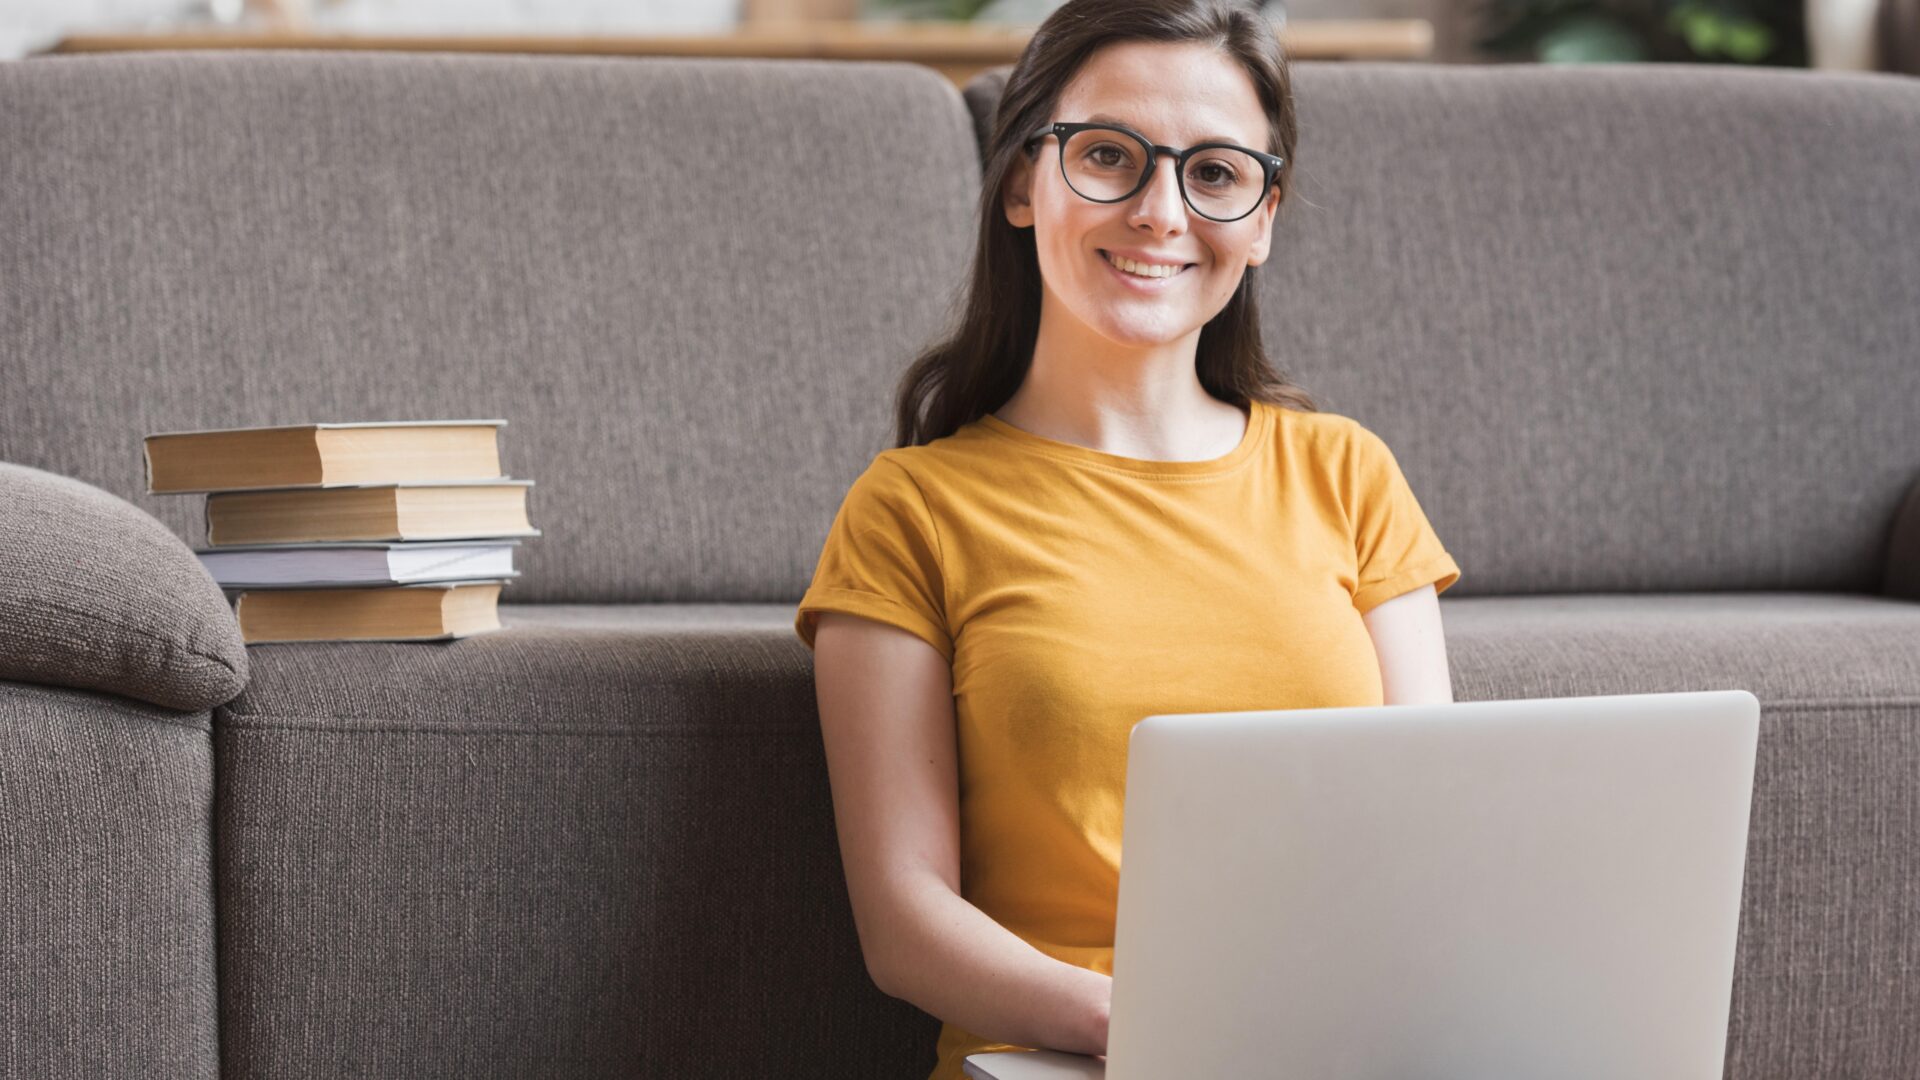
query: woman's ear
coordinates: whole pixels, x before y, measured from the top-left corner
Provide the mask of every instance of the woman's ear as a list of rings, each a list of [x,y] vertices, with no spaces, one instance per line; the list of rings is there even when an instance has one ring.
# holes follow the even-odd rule
[[[1032,160],[1023,152],[1017,152],[1007,172],[1003,187],[1003,211],[1010,224],[1017,228],[1031,227],[1034,222],[1031,200],[1031,184],[1034,173]]]

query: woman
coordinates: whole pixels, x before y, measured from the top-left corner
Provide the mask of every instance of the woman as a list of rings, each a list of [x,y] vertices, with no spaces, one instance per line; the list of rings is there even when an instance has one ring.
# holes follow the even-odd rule
[[[1459,577],[1382,440],[1349,418],[1324,413],[1273,369],[1262,349],[1252,270],[1268,257],[1272,219],[1287,193],[1296,129],[1286,70],[1272,27],[1250,11],[1207,0],[1070,0],[1039,27],[1005,87],[984,172],[981,225],[967,307],[956,333],[915,362],[901,385],[898,446],[878,455],[844,498],[795,627],[811,648],[840,845],[863,954],[876,985],[943,1020],[932,1080],[959,1080],[966,1054],[1025,1047],[1105,1054],[1127,741],[1131,725],[1152,714],[1452,700],[1436,595]]]

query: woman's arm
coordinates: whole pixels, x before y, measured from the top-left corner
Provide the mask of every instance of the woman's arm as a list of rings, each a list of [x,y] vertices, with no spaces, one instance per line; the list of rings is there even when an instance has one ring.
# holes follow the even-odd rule
[[[957,740],[949,664],[938,650],[908,631],[859,616],[828,612],[817,615],[814,672],[838,837],[857,929],[869,973],[879,988],[973,1034],[1010,1045],[1104,1054],[1111,977],[1048,957],[960,896]]]
[[[1376,605],[1362,617],[1372,638],[1381,669],[1385,705],[1446,703],[1454,701],[1437,594],[1433,585],[1429,584]]]

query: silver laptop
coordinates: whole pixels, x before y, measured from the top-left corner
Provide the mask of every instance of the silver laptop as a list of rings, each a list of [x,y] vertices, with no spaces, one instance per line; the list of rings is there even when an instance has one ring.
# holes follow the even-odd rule
[[[971,1054],[963,1067],[975,1080],[1482,1080],[1499,1077],[1569,1080],[1722,1080],[1760,706],[1745,690],[1442,704],[1152,716],[1131,732],[1107,1060],[1049,1050]]]

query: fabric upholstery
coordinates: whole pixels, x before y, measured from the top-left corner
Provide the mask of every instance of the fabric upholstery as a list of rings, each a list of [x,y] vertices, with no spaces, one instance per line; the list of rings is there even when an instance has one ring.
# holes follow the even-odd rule
[[[85,480],[136,502],[197,547],[204,529],[196,499],[145,496],[140,437],[156,431],[319,421],[502,417],[502,468],[532,481],[530,517],[546,535],[525,544],[513,600],[792,600],[801,593],[841,492],[891,436],[890,392],[901,365],[937,328],[964,270],[978,169],[966,110],[953,83],[921,65],[388,53],[237,52],[58,57],[0,67],[0,381],[35,392],[0,396],[0,457]]]
[[[212,1080],[219,1075],[212,852],[212,761],[209,713],[177,711],[79,690],[0,681],[0,930],[0,1078],[149,1077]]]
[[[792,606],[504,607],[505,632],[437,645],[288,645],[255,651],[264,682],[218,715],[220,933],[226,1076],[240,1080],[366,1076],[443,1077],[907,1077],[926,1070],[938,1023],[873,987],[864,967],[841,868],[805,650],[791,635]]]
[[[189,548],[160,522],[127,501],[80,481],[32,468],[0,462],[0,555],[8,564],[0,579],[0,679],[100,690],[178,710],[203,711],[234,697],[245,683],[249,663],[239,627],[224,594]]]
[[[1356,417],[1387,440],[1465,573],[1459,595],[1754,589],[1877,591],[1895,508],[1920,474],[1919,396],[1920,246],[1889,239],[1920,234],[1912,177],[1920,174],[1920,80],[1884,75],[1667,64],[1437,66],[1395,63],[1302,61],[1291,65],[1300,129],[1292,196],[1277,213],[1271,258],[1255,272],[1267,351],[1327,409]],[[991,70],[967,94],[976,117],[998,96]]]
[[[844,887],[807,658],[788,605],[504,606],[505,633],[437,646],[300,645],[258,650],[249,689],[218,714],[222,984],[231,1076],[251,1077],[524,1075],[543,1062],[543,1076],[911,1076],[930,1067],[937,1023],[873,988],[863,968]],[[1920,1037],[1906,1021],[1920,1006],[1920,721],[1920,607],[1862,594],[1479,597],[1442,603],[1459,699],[1745,688],[1762,699],[1763,717],[1729,1052],[1733,1080],[1820,1080],[1909,1074],[1920,1061]],[[405,1016],[407,1038],[393,1038],[390,1016]]]

